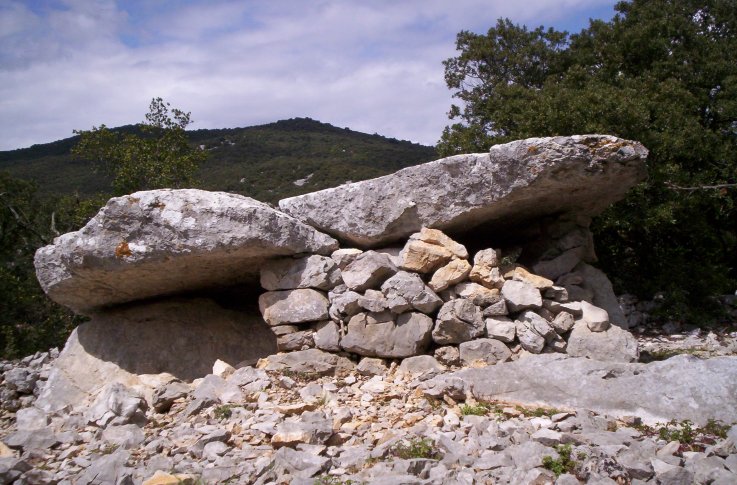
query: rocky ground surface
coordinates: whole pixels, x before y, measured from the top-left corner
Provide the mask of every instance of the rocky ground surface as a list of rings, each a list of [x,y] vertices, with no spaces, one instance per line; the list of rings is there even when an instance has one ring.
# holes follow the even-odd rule
[[[57,352],[42,353],[14,362],[3,362],[0,462],[0,483],[118,484],[211,483],[399,484],[432,483],[596,483],[731,484],[737,482],[737,425],[712,421],[700,426],[685,421],[645,425],[635,416],[614,418],[580,409],[525,408],[506,403],[431,398],[423,392],[422,382],[454,368],[441,366],[428,355],[406,359],[402,363],[366,358],[357,365],[339,357],[329,361],[321,360],[317,350],[270,357],[259,366],[236,369],[218,363],[212,374],[190,385],[175,381],[158,388],[150,404],[122,385],[111,385],[87,410],[50,417],[32,406]],[[670,326],[658,331],[643,321],[638,332],[640,344],[655,359],[683,352],[709,356],[737,353],[737,329],[729,326],[708,331]]]
[[[718,298],[725,314],[724,323],[707,328],[702,328],[673,321],[662,324],[651,316],[664,302],[662,297],[658,296],[653,300],[640,302],[632,295],[623,295],[618,298],[619,304],[629,322],[632,332],[637,336],[641,362],[660,360],[674,355],[687,353],[702,358],[727,355],[737,355],[737,294],[735,295],[724,295]]]

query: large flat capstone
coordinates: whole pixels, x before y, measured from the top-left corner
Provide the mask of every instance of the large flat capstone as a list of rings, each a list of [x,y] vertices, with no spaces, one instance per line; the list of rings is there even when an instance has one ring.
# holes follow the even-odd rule
[[[588,216],[595,215],[624,196],[628,189],[646,177],[645,160],[648,152],[641,144],[605,135],[577,135],[569,137],[532,138],[494,146],[485,154],[458,155],[401,170],[391,175],[281,200],[279,204],[281,210],[337,238],[363,248],[378,247],[407,237],[424,226],[440,229],[450,233],[460,233],[481,225],[531,219],[547,215],[569,212]]]
[[[466,391],[479,401],[497,400],[529,406],[545,406],[561,408],[586,409],[616,417],[638,416],[648,423],[687,420],[702,425],[710,418],[728,423],[737,422],[737,356],[717,357],[703,360],[687,355],[679,355],[663,361],[645,364],[603,362],[579,357],[575,358],[559,354],[544,354],[479,369],[467,369],[437,377],[422,385],[426,388],[440,390],[454,382],[463,382]]]
[[[39,249],[35,257],[36,272],[42,287],[53,300],[84,314],[96,308],[162,295],[229,285],[258,282],[260,266],[269,258],[302,253],[328,254],[337,248],[336,240],[263,203],[240,195],[191,189],[176,190],[164,189],[140,192],[109,200],[105,207],[80,230],[57,237],[53,244]]]

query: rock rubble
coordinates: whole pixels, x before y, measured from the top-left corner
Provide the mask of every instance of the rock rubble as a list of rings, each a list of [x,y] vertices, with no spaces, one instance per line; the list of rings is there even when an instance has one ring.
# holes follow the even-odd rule
[[[655,405],[652,393],[634,398],[633,408],[594,411],[582,405],[552,405],[546,400],[560,382],[546,382],[563,371],[554,362],[599,369],[593,373],[617,373],[623,365],[550,354],[479,368],[446,367],[429,356],[410,357],[400,362],[363,357],[358,365],[344,357],[313,349],[270,356],[254,366],[235,368],[218,363],[215,373],[189,383],[174,381],[159,386],[149,401],[125,385],[112,384],[85,409],[45,413],[26,398],[21,409],[5,410],[0,418],[0,480],[4,483],[84,484],[237,483],[356,483],[379,484],[514,483],[567,484],[590,483],[669,483],[728,484],[737,480],[737,426],[708,420],[713,409],[701,409],[702,418],[691,423],[681,421],[666,423],[635,406]],[[512,378],[475,380],[474,373],[520,371],[522,365],[539,366],[522,379],[540,378],[534,385],[543,404],[514,402],[518,395],[492,397],[480,383],[512,383]],[[663,381],[662,376],[687,374],[694,364],[681,357],[658,363],[640,365],[640,375],[652,375],[652,382]],[[33,358],[16,363],[3,363],[3,386],[18,386],[17,369],[28,368]],[[460,351],[474,366],[474,353],[491,339],[469,341]],[[47,370],[52,356],[36,355],[36,369]],[[688,407],[689,395],[673,395],[673,405]],[[735,376],[717,374],[709,380],[733,384]],[[569,393],[592,397],[595,393],[573,386]],[[713,358],[694,370],[695,375],[712,366]],[[576,379],[566,374],[560,377],[575,385]],[[588,375],[577,367],[574,375]],[[39,356],[46,362],[37,366]],[[33,378],[22,380],[30,386]]]

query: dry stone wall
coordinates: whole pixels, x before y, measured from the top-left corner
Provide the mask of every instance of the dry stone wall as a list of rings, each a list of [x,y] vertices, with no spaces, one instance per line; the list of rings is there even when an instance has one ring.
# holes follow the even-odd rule
[[[402,250],[379,250],[339,249],[330,257],[316,255],[279,259],[263,266],[260,283],[267,291],[259,297],[259,306],[264,318],[277,336],[277,349],[287,351],[315,348],[331,352],[346,352],[364,357],[403,358],[432,353],[444,364],[487,365],[514,359],[523,353],[567,353],[599,360],[629,362],[638,360],[636,340],[626,331],[612,324],[607,310],[591,303],[593,292],[586,292],[587,282],[576,268],[583,264],[579,258],[554,279],[536,274],[514,260],[515,254],[505,256],[501,250],[490,248],[480,250],[471,257],[465,246],[436,229],[423,228],[410,236]]]

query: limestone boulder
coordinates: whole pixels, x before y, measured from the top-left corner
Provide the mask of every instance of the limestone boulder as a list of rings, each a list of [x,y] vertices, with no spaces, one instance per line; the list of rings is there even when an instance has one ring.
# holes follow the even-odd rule
[[[454,258],[463,259],[467,259],[469,255],[465,246],[455,241],[439,230],[424,227],[417,233],[415,233],[410,236],[410,240],[415,240],[422,241],[426,243],[442,247],[448,250]]]
[[[48,428],[32,429],[20,429],[9,435],[4,438],[5,443],[7,447],[16,449],[20,448],[24,450],[47,450],[59,444],[59,439],[52,429]],[[0,468],[0,472],[5,471]],[[8,483],[16,483],[14,482],[5,482]]]
[[[218,359],[236,364],[253,364],[260,358],[276,352],[276,338],[259,315],[225,309],[211,300],[176,298],[157,302],[123,307],[93,315],[90,321],[82,324],[73,331],[58,359],[54,361],[47,383],[43,388],[36,405],[47,412],[56,412],[66,408],[75,408],[97,394],[108,384],[119,383],[136,391],[152,402],[154,389],[173,380],[191,381],[209,374]]]
[[[225,403],[234,402],[244,399],[244,395],[236,384],[232,383],[221,377],[211,374],[192,383],[193,391],[190,395],[193,399],[187,406],[185,414],[189,416],[200,411],[209,406],[221,402]],[[157,399],[156,390],[153,398]]]
[[[542,307],[542,296],[539,289],[526,282],[511,280],[507,280],[502,287],[501,292],[510,311],[515,312],[531,308],[538,308]]]
[[[132,422],[137,423],[146,423],[145,413],[147,406],[144,400],[129,389],[120,383],[111,383],[103,389],[89,409],[85,412],[84,416],[88,423],[104,428],[110,424],[119,425],[125,425]]]
[[[260,283],[263,288],[270,291],[306,288],[313,288],[327,291],[342,283],[339,268],[335,261],[329,257],[317,255],[313,255],[295,259],[287,258],[270,261],[263,265],[260,275]]]
[[[543,349],[546,343],[545,338],[535,331],[531,323],[530,322],[517,320],[515,323],[516,334],[522,348],[534,354],[539,354]]]
[[[433,312],[442,305],[442,301],[438,295],[424,283],[420,276],[414,273],[404,271],[400,271],[385,281],[381,287],[383,293],[389,302],[394,301],[403,300],[410,306],[418,311],[429,314]],[[402,313],[396,310],[395,313]]]
[[[504,316],[509,314],[508,308],[504,299],[500,297],[500,300],[496,302],[491,304],[483,310],[483,317],[491,317]]]
[[[332,421],[321,411],[307,411],[301,415],[299,420],[282,422],[277,428],[277,432],[272,437],[271,443],[274,448],[280,448],[284,446],[295,447],[300,444],[322,444],[333,434]]]
[[[307,330],[301,330],[287,333],[277,336],[277,349],[281,352],[303,350],[315,347],[313,331],[309,329]]]
[[[397,272],[397,268],[388,256],[374,251],[366,251],[358,256],[342,270],[342,277],[345,284],[350,290],[362,292],[368,289],[380,287],[384,281]]]
[[[326,375],[340,375],[350,371],[354,367],[351,361],[344,357],[316,349],[307,349],[298,351],[272,355],[262,359],[258,363],[258,367],[267,371],[275,371],[279,372],[288,371],[298,373]]]
[[[606,331],[591,331],[585,320],[579,319],[574,325],[568,338],[567,353],[572,356],[579,357],[586,357],[595,360],[617,362],[635,362],[639,357],[639,353],[637,341],[631,333],[616,326],[610,326]]]
[[[466,342],[481,336],[485,333],[485,325],[480,309],[475,305],[469,301],[461,298],[449,301],[444,304],[439,311],[432,333],[432,339],[440,345]]]
[[[446,370],[446,367],[433,357],[428,355],[419,355],[421,356],[410,357],[403,360],[397,368],[397,374],[407,374],[415,376],[432,374],[433,375]]]
[[[485,338],[464,342],[459,345],[460,358],[464,365],[468,366],[491,365],[506,361],[510,358],[512,354],[509,348],[503,343],[497,339]]]
[[[509,275],[505,274],[505,278],[508,277],[516,281],[521,281],[529,284],[540,290],[545,290],[553,287],[553,281],[543,277],[531,273],[521,266],[516,266]]]
[[[605,310],[591,304],[586,301],[582,301],[581,304],[582,314],[582,318],[586,323],[589,329],[593,332],[598,332],[605,331],[610,327],[609,316]]]
[[[263,293],[259,298],[259,308],[265,321],[270,325],[274,326],[324,320],[328,318],[329,299],[323,293],[312,289],[295,289],[297,290],[275,291]]]
[[[552,326],[546,319],[534,312],[530,311],[526,311],[519,315],[518,320],[527,323],[532,330],[539,335],[544,338],[546,342],[552,341],[557,335],[557,334]]]
[[[454,366],[460,364],[460,355],[458,347],[451,345],[438,347],[433,354],[437,361],[444,365],[449,366]]]
[[[331,309],[333,309],[339,314],[350,316],[354,315],[359,312],[361,308],[358,302],[361,297],[361,294],[353,291],[347,290],[347,287],[343,286],[337,288],[333,291],[329,292],[328,297],[331,305]],[[336,291],[339,289],[343,291]]]
[[[98,308],[158,296],[211,288],[258,282],[260,268],[268,259],[302,253],[329,254],[337,248],[337,241],[301,222],[262,203],[239,195],[190,189],[175,190],[162,189],[140,192],[112,199],[81,229],[56,238],[53,244],[39,249],[35,257],[36,274],[42,287],[51,299],[80,313],[89,313]]]
[[[384,295],[381,291],[368,289],[358,300],[358,303],[360,307],[370,312],[381,312],[389,308],[389,303]],[[405,309],[408,309],[406,304]]]
[[[471,302],[480,307],[485,308],[489,306],[501,302],[502,298],[498,289],[490,289],[477,283],[471,282],[463,282],[456,285],[453,289],[456,296],[470,300]]]
[[[293,483],[314,483],[312,477],[318,474],[329,466],[330,459],[327,457],[320,456],[313,452],[303,451],[298,451],[284,445],[275,452],[272,461],[267,469],[262,476],[266,479],[261,483],[277,483],[285,477],[294,477]]]
[[[551,325],[558,334],[563,334],[569,331],[573,326],[575,322],[574,316],[567,312],[563,311],[558,313],[550,323]]]
[[[49,423],[49,418],[45,412],[35,407],[30,407],[26,408],[21,408],[16,412],[15,419],[17,429],[28,430],[39,429],[47,427]]]
[[[315,346],[319,349],[332,352],[336,352],[340,350],[339,341],[340,343],[340,334],[338,326],[334,321],[326,321],[317,323],[313,338]]]
[[[490,317],[485,320],[487,335],[491,338],[507,343],[511,343],[514,341],[516,334],[516,323],[507,318],[502,316],[500,317]]]
[[[178,381],[173,381],[160,386],[155,389],[152,395],[151,406],[157,413],[167,413],[172,406],[175,400],[185,397],[191,390],[189,385]]]
[[[624,196],[627,190],[646,177],[645,159],[648,151],[639,143],[603,135],[582,135],[568,137],[534,138],[493,146],[488,153],[459,155],[404,169],[387,176],[281,200],[280,209],[322,231],[362,248],[378,247],[405,238],[425,227],[437,228],[451,235],[468,231],[477,226],[508,222],[512,219],[532,219],[548,215],[570,212],[594,215]]]
[[[560,336],[556,334],[552,339],[546,342],[546,349],[547,349],[553,352],[565,353],[567,349],[567,341]]]
[[[453,253],[445,247],[439,245],[435,245],[424,241],[410,239],[406,244],[400,255],[400,267],[405,270],[423,273],[431,272],[442,266],[453,259]]]
[[[414,356],[424,353],[431,341],[431,333],[433,326],[433,322],[431,318],[421,313],[403,313],[395,318],[388,311],[383,314],[370,314],[362,313],[352,317],[347,326],[347,332],[340,342],[341,347],[345,350],[362,356],[388,358],[402,358]]]
[[[570,302],[560,303],[555,301],[549,300],[543,300],[543,308],[547,310],[556,315],[562,312],[565,312],[577,317],[582,315],[581,302]]]
[[[331,258],[338,266],[342,270],[364,251],[354,248],[342,248],[338,249],[331,254]]]
[[[505,280],[501,273],[499,266],[499,255],[497,250],[489,248],[477,252],[474,258],[474,264],[469,275],[470,280],[489,288],[501,288]]]
[[[388,370],[388,368],[385,361],[379,358],[364,357],[360,361],[356,367],[356,371],[361,375],[372,376],[377,375],[381,376],[385,375]]]
[[[427,285],[436,292],[441,291],[466,279],[471,270],[471,266],[466,260],[458,259],[454,259],[447,264],[436,271]]]

